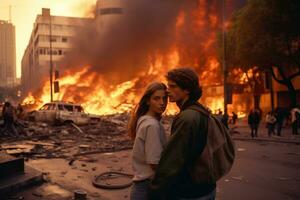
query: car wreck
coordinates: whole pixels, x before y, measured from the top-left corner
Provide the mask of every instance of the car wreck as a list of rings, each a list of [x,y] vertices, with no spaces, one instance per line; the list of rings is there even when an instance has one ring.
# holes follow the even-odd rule
[[[44,104],[41,108],[37,110],[32,112],[29,116],[31,120],[38,121],[55,124],[57,125],[64,124],[73,123],[78,125],[82,125],[91,124],[99,122],[100,118],[100,116],[94,114],[86,113],[81,105],[72,103],[70,102],[54,101],[54,102]]]

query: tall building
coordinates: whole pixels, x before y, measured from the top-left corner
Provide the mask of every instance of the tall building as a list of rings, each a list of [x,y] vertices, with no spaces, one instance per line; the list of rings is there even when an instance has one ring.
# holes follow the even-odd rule
[[[0,20],[0,87],[12,87],[15,85],[16,73],[16,56],[15,37],[15,29],[14,25],[6,21]]]
[[[24,95],[29,91],[33,91],[42,87],[41,83],[49,79],[50,75],[50,60],[52,60],[52,64],[53,70],[58,69],[59,71],[59,66],[56,65],[63,57],[72,47],[72,40],[79,28],[83,26],[85,23],[89,23],[92,19],[84,18],[69,17],[57,16],[52,16],[50,13],[50,9],[44,8],[43,7],[41,15],[37,15],[33,28],[29,42],[23,56],[21,66],[22,67],[21,78],[22,91]],[[52,49],[52,54],[50,57],[50,49]],[[51,43],[50,40],[50,34],[51,36]],[[51,29],[49,28],[51,23]]]

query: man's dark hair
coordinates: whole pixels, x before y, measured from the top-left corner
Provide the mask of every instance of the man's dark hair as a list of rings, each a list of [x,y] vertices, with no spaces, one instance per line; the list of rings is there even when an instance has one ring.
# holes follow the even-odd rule
[[[182,89],[189,91],[189,100],[195,101],[199,100],[202,95],[202,89],[200,85],[199,84],[199,80],[198,76],[196,72],[190,68],[183,67],[185,68],[177,68],[169,71],[166,76],[167,80],[170,80],[174,82]]]

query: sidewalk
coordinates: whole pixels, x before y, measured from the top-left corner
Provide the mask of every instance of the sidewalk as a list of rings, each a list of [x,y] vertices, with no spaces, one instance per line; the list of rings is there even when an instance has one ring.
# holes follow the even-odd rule
[[[251,141],[261,141],[276,142],[287,143],[300,144],[300,130],[298,130],[298,135],[292,135],[292,131],[291,127],[283,127],[281,131],[281,136],[274,135],[270,137],[268,135],[268,131],[264,122],[261,122],[259,126],[258,133],[258,137],[252,139],[251,136],[251,131],[249,126],[247,123],[246,119],[239,119],[237,123],[234,125],[230,124],[229,127],[234,139],[236,140]],[[275,126],[275,133],[277,131]]]

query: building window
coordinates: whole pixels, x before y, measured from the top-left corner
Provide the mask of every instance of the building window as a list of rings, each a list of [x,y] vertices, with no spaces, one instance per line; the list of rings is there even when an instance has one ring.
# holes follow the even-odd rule
[[[47,30],[45,29],[49,29],[49,24],[41,23],[40,25],[39,23],[39,28],[42,29]]]
[[[62,25],[53,25],[53,29],[56,30],[61,30],[62,29]]]
[[[60,50],[62,49],[58,50],[58,55],[62,55],[62,50]]]
[[[123,12],[122,8],[111,8],[111,12],[115,14],[122,14]]]
[[[98,12],[100,15],[113,14],[122,14],[123,12],[122,8],[103,8],[98,11]]]
[[[67,42],[68,41],[67,37],[62,37],[62,42]]]
[[[37,44],[39,41],[39,36],[38,36],[35,41],[34,45],[37,46]]]
[[[40,41],[43,42],[47,41],[46,36],[42,35],[40,35],[39,38]]]
[[[55,36],[51,36],[51,42],[57,42],[57,37]]]
[[[63,28],[64,30],[69,31],[73,31],[75,28],[75,26],[69,25],[64,25]]]
[[[56,50],[53,50],[52,48],[52,55],[56,55],[57,54]]]

